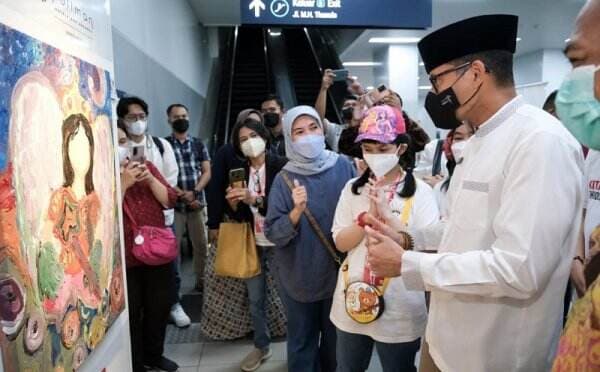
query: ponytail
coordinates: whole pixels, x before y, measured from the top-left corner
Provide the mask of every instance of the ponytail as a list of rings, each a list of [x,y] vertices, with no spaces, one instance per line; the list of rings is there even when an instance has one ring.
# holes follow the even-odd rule
[[[398,194],[400,197],[405,198],[409,198],[414,196],[416,191],[416,180],[413,174],[413,168],[409,168],[405,169],[405,174],[404,185],[402,189]]]

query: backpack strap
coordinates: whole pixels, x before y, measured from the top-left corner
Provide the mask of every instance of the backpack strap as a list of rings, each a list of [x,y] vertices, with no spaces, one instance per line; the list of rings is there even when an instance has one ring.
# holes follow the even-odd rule
[[[164,150],[164,146],[162,142],[159,137],[152,136],[152,139],[154,143],[157,147],[160,153],[161,157],[163,157],[165,149]]]

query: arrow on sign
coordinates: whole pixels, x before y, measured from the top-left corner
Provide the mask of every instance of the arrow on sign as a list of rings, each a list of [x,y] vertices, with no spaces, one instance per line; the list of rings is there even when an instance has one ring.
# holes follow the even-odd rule
[[[265,4],[262,0],[253,0],[249,5],[249,9],[252,10],[254,10],[255,17],[259,19],[260,15],[261,10],[265,10],[266,9]]]

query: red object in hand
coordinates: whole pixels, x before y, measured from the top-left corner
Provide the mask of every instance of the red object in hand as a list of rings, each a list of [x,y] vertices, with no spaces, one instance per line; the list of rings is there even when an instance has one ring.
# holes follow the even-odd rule
[[[365,211],[361,213],[360,213],[357,218],[357,225],[362,228],[366,227],[364,226],[369,226],[369,224],[365,221],[365,217],[367,214],[367,212]]]

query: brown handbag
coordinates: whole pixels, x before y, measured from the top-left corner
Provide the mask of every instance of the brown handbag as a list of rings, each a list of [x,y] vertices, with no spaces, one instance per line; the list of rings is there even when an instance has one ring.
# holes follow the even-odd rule
[[[224,222],[220,224],[214,268],[215,275],[243,279],[253,278],[261,273],[261,268],[254,236],[250,223]]]

